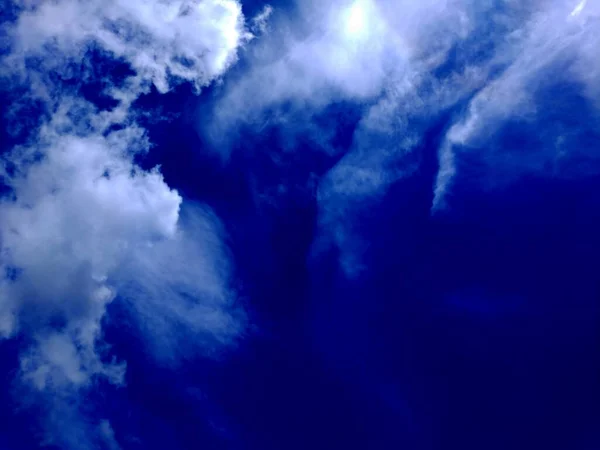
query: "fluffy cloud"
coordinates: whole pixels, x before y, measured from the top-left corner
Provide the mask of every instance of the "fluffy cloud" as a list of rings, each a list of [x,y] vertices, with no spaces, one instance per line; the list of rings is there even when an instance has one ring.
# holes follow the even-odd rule
[[[174,1],[95,1],[63,0],[22,4],[17,21],[9,25],[7,33],[12,38],[10,51],[3,60],[2,80],[18,88],[29,84],[19,106],[41,101],[45,112],[39,128],[30,132],[28,141],[2,156],[0,175],[8,192],[0,202],[0,338],[22,337],[27,345],[21,356],[20,378],[29,389],[32,401],[45,403],[48,442],[69,448],[84,448],[100,438],[112,448],[118,448],[111,428],[104,423],[92,430],[86,425],[76,432],[57,418],[65,413],[74,418],[73,428],[82,423],[78,394],[101,378],[117,386],[124,382],[126,362],[116,360],[103,340],[102,327],[108,305],[117,297],[126,305],[155,358],[168,364],[176,363],[183,353],[211,355],[232,342],[243,327],[243,313],[235,307],[233,292],[229,288],[229,266],[218,220],[206,207],[184,204],[182,197],[166,184],[158,168],[146,172],[134,162],[135,156],[151,148],[144,130],[136,124],[130,110],[133,101],[153,83],[160,92],[167,91],[173,83],[187,81],[200,88],[223,74],[235,60],[238,47],[248,38],[240,6],[235,0]],[[81,61],[92,48],[100,48],[132,69],[120,85],[112,85],[108,73],[105,94],[114,100],[114,108],[99,109],[60,81],[70,77],[74,61]],[[92,59],[78,69],[82,84],[96,75],[88,71]]]
[[[143,172],[132,163],[129,151],[143,144],[143,132],[133,126],[107,136],[94,129],[76,131],[68,116],[79,102],[65,102],[49,124],[44,126],[34,146],[15,149],[7,159],[14,168],[12,174],[6,174],[5,181],[12,190],[13,196],[0,202],[3,266],[5,271],[14,274],[2,283],[3,335],[9,336],[20,330],[35,337],[39,344],[38,348],[23,360],[23,370],[38,388],[65,382],[85,385],[92,375],[110,370],[102,365],[94,351],[95,340],[99,338],[100,325],[107,303],[113,299],[116,293],[106,280],[118,267],[123,257],[140,245],[173,236],[176,230],[181,197],[166,185],[158,171]],[[56,322],[63,325],[60,332],[54,331]]]
[[[275,107],[284,102],[292,101],[297,106],[325,106],[335,98],[349,97],[359,99],[369,98],[377,94],[387,73],[393,70],[396,60],[383,58],[393,53],[402,53],[402,48],[387,38],[387,25],[377,4],[371,0],[361,0],[354,2],[301,2],[298,6],[301,16],[291,21],[276,10],[270,16],[270,27],[261,26],[268,34],[267,38],[259,40],[246,55],[250,62],[250,69],[237,80],[229,80],[224,98],[220,100],[214,119],[210,126],[209,132],[221,139],[223,132],[240,121],[259,119],[266,108]]]
[[[175,0],[165,1],[129,0],[90,1],[72,0],[41,2],[33,7],[27,7],[21,12],[18,22],[11,32],[13,40],[12,59],[41,56],[45,69],[50,69],[70,58],[80,60],[90,45],[98,45],[110,52],[116,57],[125,59],[143,80],[149,80],[162,92],[168,91],[171,77],[192,82],[199,88],[206,85],[216,77],[221,76],[235,60],[238,47],[250,36],[244,29],[244,22],[240,4],[233,0]],[[46,58],[50,52],[55,58]]]

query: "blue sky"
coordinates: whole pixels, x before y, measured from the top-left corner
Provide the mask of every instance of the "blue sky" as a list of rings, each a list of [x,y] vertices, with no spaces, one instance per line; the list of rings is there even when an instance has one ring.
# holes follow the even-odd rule
[[[597,450],[600,446],[600,281],[598,270],[600,208],[600,5],[594,0],[477,1],[473,0],[306,0],[273,2],[225,0],[0,0],[0,268],[0,449],[261,449],[550,449]]]

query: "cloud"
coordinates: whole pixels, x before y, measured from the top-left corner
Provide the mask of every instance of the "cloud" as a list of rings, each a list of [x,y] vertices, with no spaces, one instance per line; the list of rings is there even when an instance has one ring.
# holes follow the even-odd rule
[[[145,131],[135,123],[132,102],[152,84],[163,93],[175,83],[191,82],[199,89],[222,75],[235,60],[239,46],[248,39],[240,4],[233,0],[177,1],[92,1],[62,0],[21,4],[18,19],[5,30],[11,38],[10,52],[3,56],[1,78],[7,86],[24,91],[13,119],[20,120],[17,109],[42,102],[44,112],[36,129],[28,131],[27,140],[1,156],[0,176],[7,191],[0,201],[0,338],[21,337],[25,343],[20,366],[21,383],[33,403],[43,403],[48,442],[59,442],[62,448],[92,448],[99,439],[112,448],[118,447],[110,427],[91,428],[75,418],[86,414],[79,401],[79,395],[102,380],[117,386],[123,385],[127,362],[118,360],[104,341],[102,328],[109,304],[117,298],[125,304],[151,352],[158,360],[175,364],[181,356],[198,355],[216,356],[221,348],[233,343],[243,328],[243,313],[235,304],[235,294],[229,287],[230,269],[219,223],[207,207],[186,204],[178,192],[167,185],[158,168],[143,170],[134,159],[151,148]],[[112,74],[102,74],[106,94],[114,106],[101,108],[83,97],[64,80],[76,79],[81,84],[97,81],[89,51],[97,48],[131,68],[119,83],[111,79]],[[74,420],[59,419],[65,414]]]
[[[484,85],[488,72],[486,68],[463,64],[454,71],[439,77],[435,74],[447,61],[455,46],[479,46],[470,37],[479,32],[477,23],[478,17],[488,12],[485,8],[466,2],[454,2],[450,5],[440,2],[421,6],[405,4],[399,5],[383,1],[378,4],[383,11],[395,42],[402,42],[405,50],[401,63],[384,77],[378,95],[373,97],[354,134],[353,140],[348,152],[321,180],[318,191],[319,219],[321,234],[320,243],[329,241],[339,249],[341,266],[347,276],[355,277],[365,269],[361,262],[362,256],[368,247],[354,224],[359,221],[363,211],[380,201],[390,186],[399,180],[417,173],[421,158],[414,153],[422,150],[424,135],[440,116]],[[396,55],[385,52],[381,59],[397,62]],[[427,15],[427,9],[436,13]],[[467,50],[477,52],[476,48]]]
[[[182,337],[194,340],[193,353],[211,355],[232,341],[242,329],[241,311],[232,316],[234,293],[229,290],[227,257],[213,224],[217,221],[207,212],[180,221],[181,196],[167,186],[158,170],[144,171],[133,163],[131,151],[144,145],[143,132],[134,126],[105,135],[95,129],[78,136],[73,131],[74,125],[56,114],[31,147],[17,148],[6,160],[16,168],[12,174],[5,174],[5,181],[13,193],[0,203],[0,232],[2,236],[2,270],[6,275],[0,285],[0,321],[4,338],[18,334],[27,337],[31,347],[21,356],[21,373],[24,381],[40,392],[90,387],[98,377],[118,385],[124,381],[125,361],[115,361],[102,341],[102,323],[108,304],[119,295],[131,305],[130,310],[151,351],[158,358],[176,362],[181,355]]]
[[[446,193],[457,174],[456,161],[465,152],[480,151],[478,158],[493,165],[497,175],[492,175],[483,182],[483,187],[491,187],[514,179],[526,173],[543,174],[551,167],[550,174],[554,176],[571,175],[568,171],[557,165],[558,159],[570,159],[579,153],[578,149],[570,148],[564,153],[565,134],[578,133],[572,128],[556,127],[556,121],[549,117],[549,108],[564,107],[569,105],[545,105],[545,98],[556,98],[558,92],[551,92],[574,86],[590,105],[599,106],[600,94],[597,88],[600,71],[600,65],[596,58],[591,57],[591,49],[600,46],[597,30],[600,18],[600,10],[597,5],[591,6],[584,1],[573,7],[573,2],[552,2],[534,13],[513,34],[512,42],[498,49],[495,58],[509,61],[506,67],[499,76],[490,80],[470,101],[466,115],[450,128],[440,151],[440,169],[435,188],[434,209],[444,207]],[[543,136],[542,148],[532,154],[532,148],[513,149],[497,142],[504,127],[516,121],[530,127],[529,133],[540,133],[537,123],[553,123],[548,136]],[[502,170],[501,164],[516,157],[520,158],[518,164],[510,163],[508,170]],[[595,121],[593,117],[587,117],[587,121]]]
[[[310,2],[298,6],[301,16],[295,20],[290,20],[276,9],[271,15],[267,38],[259,40],[247,50],[250,69],[237,80],[229,80],[224,98],[220,100],[211,128],[219,130],[215,134],[220,135],[221,131],[241,121],[256,120],[266,108],[275,107],[284,102],[291,101],[300,106],[325,106],[335,98],[349,97],[363,99],[376,95],[382,87],[382,81],[388,71],[392,70],[395,61],[384,60],[384,54],[402,50],[385,36],[387,26],[376,3],[370,0],[361,0],[354,2]]]
[[[7,160],[16,167],[12,175],[6,174],[5,181],[12,190],[13,196],[0,202],[3,266],[16,271],[16,275],[2,283],[3,323],[13,325],[2,330],[7,337],[19,331],[36,337],[40,348],[24,359],[22,369],[40,390],[50,382],[54,385],[63,383],[88,384],[90,376],[111,370],[102,365],[94,351],[95,342],[100,336],[100,322],[108,304],[117,294],[106,280],[118,267],[122,258],[143,243],[171,237],[175,233],[181,199],[177,192],[169,189],[158,172],[144,172],[133,164],[127,152],[143,144],[143,132],[133,126],[105,137],[99,130],[79,130],[80,136],[74,133],[76,126],[66,117],[79,102],[67,102],[43,129],[33,147],[16,148]],[[56,321],[62,325],[59,333],[54,331]],[[41,153],[43,159],[35,161]]]
[[[236,341],[243,331],[245,322],[243,310],[235,304],[235,296],[230,287],[231,270],[227,251],[223,244],[223,230],[217,218],[207,207],[188,203],[182,207],[177,231],[171,239],[155,241],[130,253],[123,263],[122,270],[113,277],[120,294],[127,303],[127,308],[133,312],[132,316],[145,336],[154,356],[162,363],[168,365],[177,365],[181,360],[194,355],[216,356],[223,347]]]
[[[454,42],[467,34],[471,25],[467,7],[463,4],[469,2],[430,0],[423,2],[376,0],[334,0],[327,2],[311,1],[298,3],[293,11],[298,15],[292,17],[286,16],[284,11],[275,10],[272,16],[268,39],[261,39],[249,48],[246,56],[251,68],[237,80],[230,80],[224,98],[220,101],[217,120],[251,120],[264,109],[286,102],[292,102],[301,107],[322,107],[336,100],[350,99],[358,101],[372,101],[400,79],[416,71],[434,67],[443,61]]]
[[[244,21],[240,4],[234,0],[176,0],[164,1],[124,0],[100,1],[61,0],[49,2],[40,2],[32,7],[25,7],[11,33],[13,45],[11,59],[19,63],[19,59],[41,57],[44,69],[49,70],[69,59],[79,60],[90,45],[97,45],[128,62],[140,78],[152,82],[161,93],[167,91],[173,79],[190,81],[198,88],[205,86],[215,78],[223,74],[236,59],[237,49],[249,36],[244,27]],[[50,52],[56,58],[46,58]]]
[[[115,433],[109,421],[103,419],[99,426],[99,431],[104,440],[108,450],[119,450],[122,448],[118,443],[115,437]]]
[[[360,253],[359,237],[351,231],[351,217],[380,198],[393,183],[416,172],[424,150],[424,138],[434,127],[451,121],[439,152],[439,171],[434,188],[433,210],[445,206],[445,196],[458,172],[456,161],[462,154],[488,161],[491,173],[504,158],[511,161],[495,175],[480,175],[484,184],[495,186],[531,171],[540,173],[556,155],[551,148],[555,146],[562,162],[585,156],[585,151],[574,151],[582,137],[571,129],[553,137],[544,137],[544,151],[518,157],[498,144],[494,155],[490,154],[490,142],[507,121],[550,121],[539,105],[541,88],[550,89],[551,73],[560,72],[563,79],[581,85],[587,101],[598,106],[600,97],[597,81],[600,71],[594,51],[598,48],[598,3],[568,0],[520,2],[509,0],[482,2],[471,0],[430,0],[423,2],[379,0],[298,1],[292,10],[274,10],[267,38],[250,44],[244,57],[249,69],[229,80],[215,109],[214,120],[204,131],[215,139],[221,151],[225,147],[222,136],[241,123],[258,129],[279,124],[291,135],[295,126],[300,133],[319,128],[293,123],[299,110],[304,123],[333,103],[344,101],[362,105],[365,113],[356,130],[348,152],[320,183],[318,199],[322,234],[341,248],[354,248],[347,256],[354,261],[361,259],[350,255]],[[567,173],[565,164],[555,170]],[[361,265],[348,262],[348,267]]]
[[[481,86],[486,77],[484,71],[469,66],[448,75],[444,84],[431,74],[445,63],[454,47],[466,41],[477,31],[477,19],[489,13],[490,7],[480,6],[479,2],[430,0],[423,2],[379,0],[334,0],[327,2],[296,2],[293,17],[287,16],[285,10],[273,12],[267,37],[249,45],[244,57],[249,70],[229,79],[215,108],[214,119],[203,131],[215,140],[220,152],[228,147],[222,136],[230,136],[233,129],[241,124],[254,125],[258,129],[279,124],[292,136],[294,127],[303,132],[312,128],[298,122],[309,121],[329,105],[341,101],[359,103],[366,112],[356,131],[350,150],[321,182],[318,195],[321,229],[341,247],[358,238],[347,229],[349,221],[344,215],[359,205],[378,198],[392,182],[414,171],[414,167],[402,167],[401,161],[419,145],[424,125],[434,116]],[[303,110],[300,121],[293,114]],[[312,136],[315,142],[324,141],[318,136]],[[477,46],[475,39],[469,45]]]
[[[256,34],[263,34],[267,32],[269,28],[269,20],[274,10],[272,6],[267,4],[263,8],[256,16],[252,18],[251,23],[251,27],[252,31]]]

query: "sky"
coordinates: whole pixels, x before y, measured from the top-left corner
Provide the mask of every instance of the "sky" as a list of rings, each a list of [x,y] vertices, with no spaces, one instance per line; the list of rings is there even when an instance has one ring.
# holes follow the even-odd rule
[[[249,0],[0,0],[0,449],[96,450],[179,449],[275,450],[336,449],[477,450],[600,450],[600,88],[600,2],[590,0]]]

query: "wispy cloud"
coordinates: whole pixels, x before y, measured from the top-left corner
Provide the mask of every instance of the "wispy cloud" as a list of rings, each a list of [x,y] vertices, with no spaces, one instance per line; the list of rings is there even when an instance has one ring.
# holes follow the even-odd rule
[[[341,249],[352,248],[348,256],[360,251],[347,214],[378,199],[396,180],[416,173],[414,151],[422,151],[423,137],[442,115],[451,122],[439,153],[439,172],[434,188],[433,209],[442,208],[454,177],[460,177],[455,160],[461,151],[478,148],[508,119],[532,119],[541,107],[535,93],[543,79],[552,79],[551,71],[560,71],[561,78],[581,85],[587,101],[598,104],[598,63],[593,58],[593,49],[598,47],[598,7],[596,2],[579,2],[572,0],[517,2],[510,0],[487,2],[464,0],[418,2],[378,0],[334,0],[327,2],[297,2],[293,17],[286,17],[285,11],[274,12],[269,38],[251,46],[246,57],[250,68],[225,87],[211,132],[219,136],[223,130],[241,122],[263,125],[266,113],[270,124],[279,122],[289,130],[285,112],[299,110],[317,112],[338,100],[360,103],[366,112],[356,131],[348,153],[319,184],[320,228]],[[545,154],[526,159],[512,173],[516,177],[525,170],[543,167],[553,150],[548,148]],[[478,158],[493,160],[482,151]]]
[[[301,15],[291,20],[276,10],[271,14],[268,39],[262,39],[250,49],[249,59],[252,67],[236,82],[230,83],[226,88],[225,98],[221,101],[215,125],[227,126],[232,121],[252,119],[264,108],[275,106],[281,102],[292,101],[310,105],[325,105],[334,99],[349,96],[353,98],[362,99],[377,95],[387,72],[393,70],[398,59],[390,59],[392,54],[402,54],[403,50],[388,32],[388,25],[382,16],[382,12],[375,2],[368,0],[360,0],[353,2],[344,1],[328,2],[308,2],[297,5]],[[258,91],[262,95],[250,95]]]
[[[274,12],[269,38],[250,47],[247,57],[251,69],[225,87],[224,98],[219,102],[212,128],[208,131],[221,136],[223,130],[242,122],[263,124],[265,111],[271,123],[279,121],[288,130],[292,125],[285,118],[285,113],[273,114],[281,105],[290,110],[308,110],[307,118],[336,101],[350,101],[363,105],[365,114],[357,129],[349,152],[322,181],[319,188],[320,221],[323,232],[342,249],[342,258],[348,274],[357,266],[355,253],[359,251],[359,241],[349,229],[348,214],[358,205],[373,201],[394,181],[413,172],[415,167],[404,166],[399,162],[420,143],[424,125],[441,110],[449,107],[483,84],[485,72],[477,67],[464,67],[458,72],[449,74],[444,83],[431,74],[445,63],[454,47],[467,40],[477,29],[477,19],[492,10],[468,1],[395,2],[383,0],[337,0],[329,2],[298,2],[299,17],[290,18]]]
[[[588,8],[584,1],[571,10],[574,2],[552,2],[537,10],[512,33],[510,41],[499,46],[492,64],[500,60],[507,62],[506,67],[499,76],[489,80],[483,88],[470,101],[466,115],[449,129],[440,151],[440,169],[435,188],[434,208],[443,207],[445,195],[455,176],[460,176],[456,168],[456,158],[460,158],[460,152],[480,151],[479,158],[494,165],[497,175],[489,174],[484,187],[488,187],[514,179],[527,172],[538,174],[550,172],[552,176],[573,175],[562,170],[556,164],[580,153],[580,149],[566,149],[561,144],[565,137],[560,127],[544,138],[543,148],[531,156],[531,149],[504,148],[498,153],[494,143],[498,137],[498,130],[507,123],[518,121],[535,124],[546,116],[548,107],[540,103],[540,94],[557,95],[546,91],[560,83],[564,86],[574,85],[586,103],[599,105],[600,93],[597,88],[600,77],[600,65],[597,59],[592,58],[590,51],[600,45],[598,34],[600,11],[597,6]],[[503,161],[520,158],[520,164],[510,163],[510,175],[500,167]],[[572,128],[567,133],[578,132]],[[580,124],[582,130],[586,124]]]

